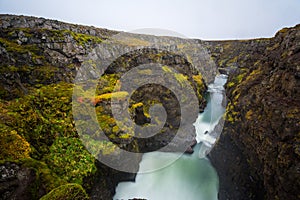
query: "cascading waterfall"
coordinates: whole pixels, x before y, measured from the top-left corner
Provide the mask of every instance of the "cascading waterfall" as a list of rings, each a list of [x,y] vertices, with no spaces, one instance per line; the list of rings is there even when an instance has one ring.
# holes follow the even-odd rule
[[[198,144],[194,148],[194,153],[191,155],[184,154],[172,164],[168,166],[149,173],[137,173],[135,182],[122,182],[118,184],[114,198],[114,200],[140,198],[152,200],[180,200],[184,199],[191,200],[217,200],[218,188],[218,177],[216,171],[211,165],[208,159],[205,157],[212,147],[219,135],[221,130],[215,127],[223,125],[220,122],[225,111],[224,100],[224,88],[223,86],[227,80],[226,75],[220,75],[215,78],[214,83],[209,85],[208,90],[210,94],[207,106],[203,113],[199,114],[198,118],[195,123]],[[140,164],[140,171],[149,171],[146,169],[153,169],[158,168],[164,163],[168,163],[168,160],[172,160],[178,156],[178,153],[155,152],[151,152],[149,153],[145,153]]]
[[[208,91],[210,95],[210,99],[204,112],[200,114],[196,121],[194,125],[195,125],[197,136],[196,138],[198,143],[201,143],[201,145],[199,153],[199,157],[202,158],[206,156],[210,151],[215,143],[217,139],[220,135],[222,131],[224,120],[222,117],[226,109],[226,99],[224,87],[223,87],[227,80],[227,75],[220,75],[215,78],[214,83],[208,86]],[[207,130],[204,133],[203,130]]]

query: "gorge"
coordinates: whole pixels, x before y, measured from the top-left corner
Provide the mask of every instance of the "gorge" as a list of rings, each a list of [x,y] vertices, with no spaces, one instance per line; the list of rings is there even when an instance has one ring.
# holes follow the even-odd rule
[[[128,38],[128,43],[118,44],[125,48],[145,46],[152,42],[171,41],[168,49],[159,49],[147,48],[126,53],[113,62],[100,80],[96,98],[90,97],[88,88],[83,88],[84,96],[76,96],[76,101],[91,104],[95,107],[101,128],[107,132],[108,137],[122,149],[142,153],[159,149],[171,140],[180,123],[179,111],[175,109],[178,103],[170,91],[162,94],[163,87],[145,87],[135,94],[130,104],[131,116],[139,125],[150,123],[149,107],[159,101],[166,107],[168,118],[161,134],[148,140],[131,139],[135,132],[129,129],[125,132],[118,129],[117,123],[112,117],[109,101],[113,98],[112,93],[119,95],[120,103],[126,93],[114,90],[120,76],[134,66],[147,63],[158,63],[176,70],[181,76],[166,67],[164,73],[173,76],[179,81],[188,81],[195,92],[200,104],[195,106],[201,111],[209,104],[204,98],[209,84],[213,81],[212,76],[220,73],[229,75],[225,88],[228,103],[224,119],[224,128],[215,146],[208,156],[219,177],[219,190],[218,199],[299,199],[300,177],[299,173],[300,109],[299,83],[300,75],[300,25],[294,27],[282,29],[272,38],[224,41],[206,41],[141,35],[138,40]],[[0,138],[1,151],[0,156],[0,199],[113,199],[117,183],[140,178],[133,173],[120,172],[101,163],[88,151],[79,138],[74,122],[72,107],[74,80],[78,71],[84,64],[85,58],[97,44],[105,44],[106,40],[120,32],[92,27],[69,24],[53,20],[24,16],[0,15]],[[187,47],[194,43],[199,44],[205,48],[210,59],[202,61],[202,71],[197,71],[188,57],[183,57],[175,52],[185,47],[189,53],[195,50]],[[195,129],[191,125],[196,119],[198,115],[191,114],[185,122],[184,133],[177,142],[187,147],[193,146],[196,138]],[[103,149],[96,155],[118,154],[110,142],[95,143]],[[130,164],[136,172],[141,159],[138,155]],[[153,71],[143,70],[139,72],[146,79]],[[193,155],[184,155],[182,159],[195,156],[200,146],[196,145]],[[148,101],[154,97],[144,94],[155,94],[155,102]],[[83,123],[88,116],[83,113],[81,117]],[[203,57],[203,55],[190,54],[195,57]],[[127,162],[120,162],[121,167]],[[217,68],[213,69],[212,62]]]
[[[219,75],[212,84],[209,85],[210,93],[208,96],[208,102],[204,112],[199,115],[195,124],[198,144],[194,148],[194,153],[191,155],[183,155],[177,158],[176,153],[152,152],[144,154],[140,166],[135,182],[122,182],[117,185],[115,199],[131,199],[135,197],[146,199],[162,199],[179,200],[183,199],[196,200],[214,200],[218,199],[218,178],[214,169],[210,164],[209,160],[203,158],[207,155],[202,155],[201,149],[206,148],[203,143],[211,142],[207,139],[218,123],[219,119],[223,116],[225,109],[222,104],[225,95],[223,86],[226,81],[226,76]],[[164,166],[165,160],[172,160],[169,165]],[[176,157],[173,161],[172,157]]]

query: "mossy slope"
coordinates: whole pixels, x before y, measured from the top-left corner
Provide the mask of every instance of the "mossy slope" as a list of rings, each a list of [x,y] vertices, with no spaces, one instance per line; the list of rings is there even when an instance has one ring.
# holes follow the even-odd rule
[[[202,76],[194,71],[192,65],[184,58],[166,51],[149,50],[132,52],[124,55],[111,64],[100,80],[95,94],[87,88],[82,88],[82,93],[73,100],[82,103],[88,103],[95,107],[99,124],[110,141],[102,140],[97,129],[83,135],[78,135],[72,113],[72,98],[75,76],[85,57],[94,46],[117,32],[108,30],[69,24],[56,21],[30,17],[0,15],[0,109],[0,147],[5,150],[0,153],[0,169],[12,169],[14,173],[11,177],[0,182],[0,191],[6,199],[12,198],[21,199],[38,199],[45,195],[42,199],[86,199],[86,189],[90,196],[96,196],[101,199],[110,199],[114,192],[114,188],[119,181],[132,178],[132,174],[125,174],[112,169],[98,162],[95,158],[99,156],[107,156],[111,154],[118,154],[115,144],[124,149],[136,152],[148,151],[144,144],[134,138],[137,134],[134,127],[124,124],[121,130],[111,113],[110,100],[115,99],[121,104],[128,95],[121,87],[115,88],[120,77],[133,67],[142,64],[146,60],[175,68],[179,73],[168,72],[181,83],[188,81],[199,99],[199,106],[202,110],[205,105],[204,93],[206,89]],[[175,100],[165,88],[149,89],[156,92],[157,96],[155,102],[149,97],[143,101],[142,96],[150,90],[145,88],[136,94],[130,102],[129,110],[133,120],[141,125],[147,124],[150,117],[149,108],[155,103],[163,102],[170,111],[175,104]],[[176,119],[167,124],[162,132],[161,137],[152,139],[152,146],[162,146],[161,142],[165,137],[169,137],[176,129],[178,112],[174,112],[169,116]],[[139,40],[129,40],[133,46],[148,45],[147,41]],[[152,74],[152,70],[140,71],[141,75],[146,77]],[[189,137],[189,143],[194,130],[188,129],[185,134]],[[82,143],[82,139],[88,139],[89,152]],[[139,156],[131,164],[138,168]],[[18,178],[23,174],[27,181]],[[83,117],[78,123],[86,123]],[[191,120],[197,116],[190,116]],[[139,108],[141,112],[137,114]]]

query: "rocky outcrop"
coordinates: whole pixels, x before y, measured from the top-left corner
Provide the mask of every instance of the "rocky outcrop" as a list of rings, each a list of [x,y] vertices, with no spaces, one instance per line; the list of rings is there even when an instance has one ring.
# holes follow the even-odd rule
[[[73,94],[74,81],[78,70],[86,63],[93,63],[97,59],[88,53],[97,50],[106,39],[115,35],[119,32],[96,28],[70,24],[41,18],[7,15],[0,15],[0,106],[2,110],[0,114],[0,128],[1,138],[12,141],[11,146],[0,157],[7,169],[17,165],[21,170],[33,169],[32,174],[26,174],[23,183],[26,192],[18,192],[23,179],[15,178],[14,183],[19,181],[14,187],[6,186],[11,183],[5,179],[1,188],[1,196],[5,193],[4,199],[14,198],[19,199],[23,196],[29,199],[38,199],[48,193],[44,198],[51,198],[56,195],[65,195],[60,193],[61,189],[70,183],[82,185],[92,199],[110,199],[114,193],[114,189],[117,183],[121,181],[134,179],[135,173],[123,173],[106,166],[94,158],[114,156],[114,162],[123,167],[127,165],[136,172],[140,158],[139,154],[128,162],[122,161],[123,154],[116,150],[114,144],[124,150],[140,153],[160,149],[170,142],[175,136],[179,126],[183,126],[183,130],[173,146],[165,151],[177,151],[182,146],[187,147],[190,154],[195,141],[195,131],[192,125],[197,116],[197,106],[202,111],[206,104],[204,95],[206,88],[204,81],[210,82],[216,69],[206,65],[195,55],[196,61],[202,65],[202,77],[189,58],[176,53],[184,49],[192,55],[197,50],[190,44],[202,42],[185,40],[177,38],[146,36],[140,35],[138,39],[134,38],[132,34],[125,35],[125,44],[123,40],[112,47],[117,50],[108,53],[104,56],[115,56],[120,53],[118,48],[132,51],[123,54],[111,63],[99,80],[95,96],[88,84],[83,86],[77,96]],[[162,65],[161,80],[171,77],[178,82],[186,91],[191,87],[200,104],[189,104],[190,99],[182,93],[178,93],[185,103],[180,105],[173,91],[155,84],[150,84],[146,87],[139,88],[133,95],[128,108],[132,121],[141,126],[145,126],[151,122],[155,124],[162,124],[162,129],[157,135],[148,139],[141,139],[134,137],[138,132],[136,127],[128,126],[126,131],[119,129],[111,111],[111,98],[117,98],[118,113],[124,110],[124,98],[127,94],[123,85],[132,85],[122,83],[117,92],[114,90],[121,76],[137,65],[155,63]],[[85,134],[80,136],[90,138],[90,146],[82,144],[74,121],[83,124],[90,118],[85,105],[96,110],[97,119],[101,128],[109,140],[105,140],[99,135],[99,131],[90,126],[85,130]],[[160,119],[152,117],[150,107],[160,102],[165,108],[167,115],[167,121],[163,125]],[[150,69],[136,72],[145,80],[155,72]],[[82,74],[82,80],[98,74],[97,69],[91,69],[86,74]],[[78,103],[78,111],[83,110],[79,116],[72,113],[72,104]],[[188,116],[181,121],[181,107],[187,110]],[[70,185],[70,191],[79,190],[81,194],[85,194],[80,188]],[[167,44],[166,48],[156,47],[151,44]],[[86,150],[90,147],[93,151],[93,155]],[[22,155],[16,155],[15,148]],[[6,147],[7,143],[1,143],[2,147]],[[137,84],[139,80],[131,79]],[[183,84],[189,82],[189,87]],[[132,48],[140,46],[145,48]]]
[[[212,42],[210,47],[219,66],[226,69],[230,74],[226,87],[226,93],[229,101],[226,113],[226,120],[223,132],[217,144],[210,155],[213,164],[216,168],[220,177],[220,190],[219,199],[298,199],[300,195],[299,190],[300,186],[299,165],[300,161],[299,146],[300,130],[299,126],[300,116],[299,110],[300,100],[299,92],[300,86],[299,76],[300,70],[300,25],[296,27],[279,31],[274,38],[243,41]]]
[[[118,33],[119,32],[113,31],[64,23],[53,20],[47,20],[42,18],[6,15],[0,15],[0,45],[1,72],[0,77],[1,99],[5,99],[9,100],[27,94],[31,88],[37,85],[43,85],[61,82],[72,82],[76,74],[76,71],[87,54],[92,47],[106,38]]]

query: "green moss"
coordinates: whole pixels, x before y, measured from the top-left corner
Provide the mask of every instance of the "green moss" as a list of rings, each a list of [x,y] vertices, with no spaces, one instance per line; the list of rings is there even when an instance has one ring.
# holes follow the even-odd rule
[[[175,73],[174,75],[176,79],[181,85],[182,86],[184,87],[187,80],[188,80],[187,76],[184,75],[180,73]]]
[[[77,33],[69,30],[56,30],[42,29],[38,29],[37,32],[44,33],[54,42],[66,41],[65,40],[67,35],[71,36],[80,46],[85,46],[89,44],[93,44],[100,43],[104,40],[103,39],[99,37],[86,34]]]
[[[150,118],[151,118],[149,111],[151,106],[156,105],[154,104],[158,104],[162,105],[161,102],[160,102],[157,100],[147,100],[149,101],[145,101],[143,104],[143,113],[145,117]]]
[[[170,70],[172,69],[167,66],[162,66],[163,71],[167,72],[168,73],[172,73],[174,71]]]
[[[89,135],[86,134],[81,137],[81,138],[84,142],[85,146],[89,149],[89,151],[94,157],[98,157],[100,155],[98,154],[104,155],[104,156],[109,154],[116,153],[116,145],[113,143],[109,141],[103,140],[98,140],[93,138]]]
[[[233,123],[237,121],[241,121],[240,120],[238,116],[239,112],[236,112],[235,109],[234,105],[230,102],[229,102],[226,108],[225,119],[227,121],[231,123]]]
[[[193,75],[192,78],[193,80],[196,84],[196,88],[198,99],[201,101],[199,102],[203,102],[204,98],[203,97],[204,92],[206,91],[206,87],[204,82],[203,79],[202,75],[198,74],[199,75]]]
[[[109,100],[113,99],[118,100],[123,100],[129,95],[128,92],[124,91],[120,91],[118,92],[108,93],[96,96],[95,99],[96,103],[97,102],[104,100]]]
[[[252,71],[246,78],[246,82],[252,81],[256,79],[257,77],[258,79],[258,75],[262,73],[261,68],[260,70],[260,66],[259,68]],[[255,65],[259,65],[259,63],[258,63]]]
[[[119,137],[119,138],[124,139],[128,139],[133,137],[134,136],[128,133],[124,133],[125,134],[121,134]]]
[[[49,66],[45,65],[47,66],[43,66],[35,67],[33,71],[34,71],[34,76],[36,80],[35,81],[39,83],[44,83],[54,78],[55,77],[55,73],[58,69],[57,68],[52,66]]]
[[[30,44],[20,45],[15,42],[13,42],[7,39],[3,38],[0,37],[0,44],[5,47],[5,48],[8,52],[20,54],[31,53],[37,53],[39,50],[39,48],[35,45]]]
[[[241,71],[237,76],[233,77],[231,81],[229,81],[226,85],[227,88],[233,88],[231,87],[236,86],[240,84],[240,82],[241,84],[243,80],[247,73],[247,70],[243,70],[243,68]]]
[[[36,63],[38,59],[39,60],[43,62],[45,59],[41,52],[44,52],[35,44],[19,44],[18,45],[17,40],[12,40],[5,38],[1,38],[0,36],[0,45],[4,47],[7,51],[9,53],[13,55],[13,58],[19,62],[23,62],[24,58],[23,54],[29,55],[25,57],[31,59],[32,63]]]
[[[121,86],[121,84],[119,80],[120,79],[120,75],[116,74],[106,74],[100,77],[102,78],[99,79],[96,91],[96,95],[106,94],[107,93],[111,93],[115,91],[119,91]],[[117,84],[118,86],[118,88],[114,88],[116,87]]]
[[[119,80],[119,76],[115,74],[105,74],[100,78],[95,92],[92,88],[84,90],[85,89],[80,89],[80,92],[79,92],[81,96],[78,96],[77,99],[79,98],[83,100],[87,100],[91,102],[91,103],[95,105],[103,101],[110,101],[113,97],[113,100],[124,100],[128,95],[128,93],[124,91],[120,91],[121,85],[120,81]]]
[[[199,74],[197,75],[193,75],[192,77],[195,82],[196,82],[198,87],[204,87],[204,84],[202,76]]]
[[[227,114],[226,117],[226,121],[233,123],[235,121],[233,117],[232,116],[232,115]]]
[[[54,189],[50,192],[41,198],[40,200],[87,200],[89,199],[88,196],[82,186],[77,184],[66,184]]]
[[[60,83],[46,86],[34,90],[31,94],[24,97],[15,102],[11,102],[9,106],[10,111],[9,116],[14,119],[6,124],[13,128],[21,135],[37,150],[34,154],[37,156],[47,153],[49,145],[54,141],[56,137],[61,136],[72,137],[77,135],[72,118],[72,109],[71,104],[72,98],[72,89],[73,85],[71,84]]]
[[[132,105],[132,109],[136,109],[137,108],[142,107],[145,105],[141,102],[137,102],[139,103],[136,103]]]
[[[188,77],[186,75],[176,72],[171,68],[167,66],[162,66],[163,71],[168,74],[170,74],[175,77],[175,79],[179,82],[182,87],[185,87],[188,80]]]
[[[128,119],[124,118],[122,122],[117,122],[113,116],[112,116],[111,112],[107,110],[109,108],[107,107],[103,107],[103,105],[100,105],[96,107],[96,109],[97,119],[101,129],[110,139],[114,139],[118,138],[127,139],[122,136],[124,134],[134,135],[134,127],[131,127],[127,125],[131,123],[126,122],[130,119]],[[98,135],[97,134],[93,134],[92,137],[96,139],[98,138]]]
[[[243,74],[239,74],[235,79],[237,83],[240,83],[244,77],[245,75],[245,73],[241,73]]]
[[[272,51],[278,48],[279,46],[280,48],[280,44],[278,43],[274,43],[276,44],[270,47],[267,47],[266,50],[268,51]]]
[[[227,85],[228,88],[230,88],[234,86],[236,84],[233,82],[228,82]]]
[[[5,73],[12,72],[13,73],[14,72],[18,72],[19,70],[19,68],[13,65],[7,65],[9,66],[5,66],[1,67],[0,71],[1,73]]]
[[[114,132],[112,131],[112,127],[116,126],[116,122],[114,118],[108,114],[102,111],[101,106],[98,106],[96,109],[97,119],[102,130],[106,133],[110,133]]]
[[[239,92],[237,91],[239,90],[234,90],[233,94],[235,95],[233,99],[233,105],[237,105],[236,104],[239,99],[241,93]],[[235,92],[236,92],[236,93],[235,94]]]
[[[32,31],[34,31],[30,28],[8,28],[6,32],[9,37],[12,38],[16,37],[17,33],[22,32],[24,32],[22,33],[26,36],[25,37],[29,38],[27,37],[31,37],[33,36]]]
[[[227,61],[230,63],[236,63],[238,60],[238,56],[233,57],[231,60]]]
[[[71,36],[75,39],[78,44],[82,46],[86,46],[89,43],[93,44],[100,43],[103,41],[102,39],[98,37],[85,34],[78,33],[72,32],[70,31]]]
[[[280,30],[277,32],[283,34],[289,33],[287,32],[291,29],[287,28],[284,28]]]
[[[14,160],[24,158],[29,158],[30,152],[31,152],[30,145],[24,138],[17,134],[17,132],[13,130],[9,130],[9,128],[5,126],[0,126],[0,146],[1,150],[0,155],[0,160],[10,159]]]
[[[45,156],[43,160],[47,163],[51,170],[55,172],[60,177],[68,182],[82,184],[83,178],[92,174],[96,172],[95,159],[85,148],[82,144],[80,139],[76,138],[72,138],[58,137],[50,148],[50,153]]]

